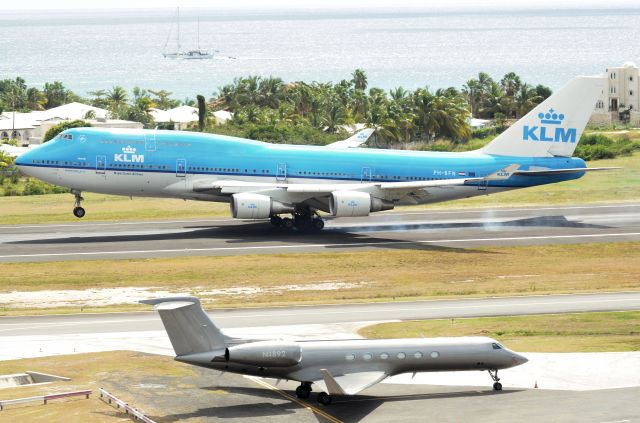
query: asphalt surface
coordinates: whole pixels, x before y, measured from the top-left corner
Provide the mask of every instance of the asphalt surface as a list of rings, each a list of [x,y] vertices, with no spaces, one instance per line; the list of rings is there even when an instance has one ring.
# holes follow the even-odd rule
[[[594,311],[609,311],[640,310],[640,292],[508,297],[455,300],[430,300],[424,301],[335,305],[214,310],[208,313],[221,328],[234,328],[304,324],[322,324],[394,320],[473,317],[480,316],[518,315]],[[32,335],[64,335],[71,334],[128,332],[164,330],[156,312],[132,313],[89,314],[12,317],[0,317],[0,341],[3,336]]]
[[[374,214],[366,218],[352,218],[328,219],[324,231],[317,233],[286,232],[272,227],[268,222],[240,221],[229,219],[138,222],[84,223],[80,221],[66,224],[36,225],[0,225],[0,262],[133,258],[254,254],[267,253],[370,250],[379,249],[430,249],[438,247],[464,248],[468,247],[597,242],[640,241],[640,203],[618,203],[591,205],[518,208],[508,209],[425,211],[404,213],[388,212]]]
[[[159,422],[175,422],[193,419],[206,422],[220,421],[301,422],[486,422],[564,422],[623,423],[636,422],[640,417],[640,410],[637,406],[640,388],[630,388],[579,392],[507,388],[500,392],[491,391],[489,375],[485,386],[454,386],[378,384],[354,396],[336,397],[330,406],[317,405],[315,392],[307,401],[295,398],[295,383],[291,382],[252,378],[194,367],[195,376],[180,379],[150,375],[139,378],[107,378],[104,382],[112,393],[132,400],[136,407],[146,411],[149,417]]]

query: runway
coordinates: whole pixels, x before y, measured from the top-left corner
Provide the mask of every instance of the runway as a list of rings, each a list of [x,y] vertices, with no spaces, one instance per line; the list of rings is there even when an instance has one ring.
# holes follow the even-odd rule
[[[312,306],[233,309],[213,310],[208,313],[221,328],[235,328],[294,325],[324,325],[342,323],[401,320],[469,317],[598,311],[640,310],[640,292],[556,295],[444,300]],[[115,333],[157,331],[164,329],[156,312],[139,312],[130,313],[86,314],[13,317],[0,317],[0,338],[8,336],[55,336],[100,333]]]
[[[539,207],[378,213],[365,218],[349,218],[327,219],[326,229],[319,233],[286,232],[272,227],[268,222],[240,221],[229,219],[86,223],[80,221],[66,224],[36,225],[0,225],[0,262],[16,262],[139,258],[257,254],[297,252],[356,251],[382,249],[418,249],[435,247],[474,248],[485,246],[506,246],[596,242],[640,241],[640,203],[614,203],[609,204]]]

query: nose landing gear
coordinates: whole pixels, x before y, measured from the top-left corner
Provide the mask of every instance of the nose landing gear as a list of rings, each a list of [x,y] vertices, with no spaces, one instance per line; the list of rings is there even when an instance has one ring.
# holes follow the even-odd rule
[[[500,379],[498,376],[498,370],[496,369],[491,370],[491,369],[487,371],[490,375],[493,381],[494,381],[493,388],[496,391],[501,391],[502,389],[502,385],[499,381]]]
[[[84,217],[86,213],[84,208],[82,206],[81,208],[81,203],[84,199],[81,195],[81,191],[73,190],[72,189],[71,193],[74,194],[75,198],[73,213],[75,217],[80,218]]]

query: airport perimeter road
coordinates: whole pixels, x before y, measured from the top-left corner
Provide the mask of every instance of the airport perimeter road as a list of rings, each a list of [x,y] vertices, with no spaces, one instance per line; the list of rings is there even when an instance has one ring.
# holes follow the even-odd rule
[[[408,302],[378,303],[335,305],[216,310],[209,313],[215,322],[223,328],[235,328],[305,324],[325,324],[354,322],[466,317],[595,311],[640,310],[640,292],[593,294],[508,297],[455,300],[435,300]],[[63,335],[68,334],[128,332],[162,330],[160,319],[155,312],[125,313],[15,317],[0,317],[0,337],[23,335]]]
[[[592,205],[490,209],[482,210],[445,210],[398,213],[390,212],[375,214],[367,218],[352,218],[328,219],[325,231],[309,234],[283,231],[272,227],[268,222],[246,222],[228,219],[143,222],[94,223],[75,222],[66,224],[38,225],[0,225],[0,262],[167,257],[203,255],[235,255],[242,254],[390,249],[416,249],[443,246],[455,248],[570,243],[640,241],[640,203],[617,203]]]

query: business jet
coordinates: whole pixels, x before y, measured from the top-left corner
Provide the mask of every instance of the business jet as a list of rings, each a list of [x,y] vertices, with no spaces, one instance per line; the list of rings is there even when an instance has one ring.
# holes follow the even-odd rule
[[[247,375],[292,380],[300,382],[295,394],[300,398],[309,398],[313,384],[321,390],[317,397],[319,404],[328,405],[332,402],[332,395],[353,395],[394,375],[413,372],[486,370],[494,382],[493,390],[503,390],[497,371],[527,363],[527,358],[506,348],[494,339],[483,337],[428,338],[411,339],[293,341],[275,340],[251,340],[228,337],[208,317],[197,298],[189,297],[173,297],[139,301],[152,306],[158,311],[175,352],[177,361],[212,369]]]
[[[603,77],[576,77],[484,147],[476,151],[457,153],[386,150],[356,147],[372,133],[371,128],[350,138],[326,147],[274,144],[213,134],[151,130],[80,128],[66,130],[47,143],[18,157],[16,163],[21,172],[50,183],[70,188],[75,198],[74,216],[81,218],[86,214],[81,204],[83,191],[128,196],[175,198],[229,203],[233,219],[269,219],[273,225],[288,229],[321,230],[325,225],[318,212],[322,211],[336,217],[359,217],[405,205],[424,204],[490,194],[580,178],[588,171],[608,168],[587,168],[583,160],[572,156],[596,102],[606,83]]]

